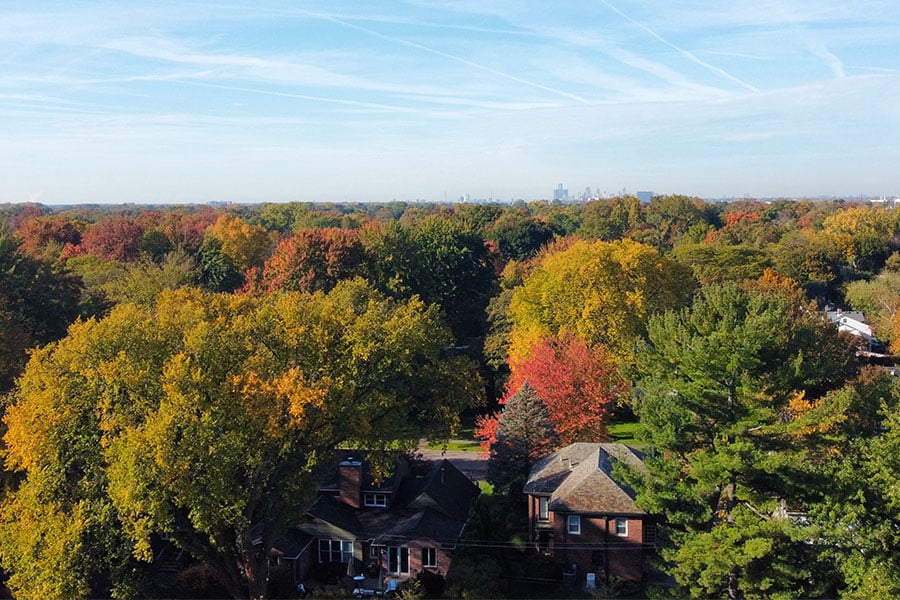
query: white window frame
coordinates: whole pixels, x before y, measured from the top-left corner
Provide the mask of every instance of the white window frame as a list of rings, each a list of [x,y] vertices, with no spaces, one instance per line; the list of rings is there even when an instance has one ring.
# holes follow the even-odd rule
[[[405,546],[387,546],[388,572],[395,575],[408,575],[410,572],[409,547]],[[392,566],[391,563],[394,558],[397,565],[397,570],[392,570]],[[404,565],[404,553],[406,561]]]
[[[567,522],[567,532],[572,535],[581,535],[581,515],[568,515]]]
[[[437,567],[437,549],[433,547],[422,547],[422,567]]]
[[[538,506],[538,520],[543,521],[549,521],[549,498],[545,496],[540,496],[538,499],[539,508]]]
[[[368,492],[363,495],[364,502],[364,506],[369,507],[387,507],[387,494],[381,493]]]
[[[616,536],[623,537],[628,537],[628,519],[625,517],[615,517],[615,532]]]
[[[349,540],[331,539],[320,539],[318,545],[319,562],[323,564],[334,561],[335,554],[339,557],[339,562],[344,563],[348,563],[353,557],[353,542]]]

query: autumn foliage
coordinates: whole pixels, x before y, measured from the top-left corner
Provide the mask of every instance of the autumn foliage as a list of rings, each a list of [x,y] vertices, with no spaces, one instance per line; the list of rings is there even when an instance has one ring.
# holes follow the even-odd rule
[[[511,363],[511,374],[507,386],[507,395],[500,401],[502,405],[527,382],[546,405],[563,445],[578,441],[599,441],[606,438],[605,423],[608,413],[618,400],[628,394],[628,385],[618,374],[615,359],[603,345],[592,346],[569,334],[561,338],[551,337],[545,338],[532,346],[526,357]],[[487,448],[496,439],[497,415],[479,420],[477,433]]]
[[[314,229],[310,228],[298,231],[291,237],[280,242],[271,257],[266,261],[262,271],[261,286],[264,293],[278,290],[311,292],[320,290],[327,291],[331,289],[340,281],[362,274],[366,259],[366,253],[357,231],[337,228]]]
[[[578,240],[559,250],[543,254],[531,272],[526,274],[522,285],[515,289],[510,306],[510,315],[513,325],[510,341],[510,355],[513,362],[527,356],[533,345],[550,336],[563,336],[572,334],[594,345],[605,345],[622,358],[633,352],[635,341],[644,334],[649,316],[666,309],[684,306],[693,291],[694,281],[688,268],[662,255],[655,248],[629,240],[610,242]]]
[[[261,266],[270,249],[271,240],[267,231],[259,226],[249,224],[237,218],[223,213],[206,231],[221,242],[221,251],[230,258],[240,273],[254,266]]]
[[[53,257],[67,244],[78,245],[81,241],[81,225],[74,221],[58,216],[41,216],[24,221],[16,233],[17,237],[21,240],[21,249],[29,254],[38,258],[46,258]]]
[[[102,220],[90,226],[84,233],[80,246],[71,254],[89,254],[97,256],[106,260],[131,261],[138,259],[140,255],[140,244],[145,227],[130,217],[119,217]]]

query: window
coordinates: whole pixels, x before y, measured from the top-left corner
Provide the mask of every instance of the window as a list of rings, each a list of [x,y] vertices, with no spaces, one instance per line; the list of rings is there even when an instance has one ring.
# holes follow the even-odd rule
[[[324,540],[319,540],[319,562],[324,563],[333,562],[348,563],[351,559],[353,555],[353,545],[352,541],[342,540]]]
[[[422,567],[436,567],[437,565],[436,549],[424,547],[422,550]]]
[[[580,515],[569,515],[568,517],[567,530],[569,534],[580,535],[581,533],[581,524]]]
[[[645,522],[643,526],[643,543],[649,545],[655,545],[657,541],[657,534],[656,525],[652,523],[647,523]]]
[[[387,507],[387,495],[383,493],[364,493],[364,506],[369,507]]]
[[[369,548],[369,558],[373,559],[377,559],[381,556],[381,552],[384,548],[381,546],[371,545]]]
[[[623,536],[623,537],[628,535],[628,522],[627,518],[621,517],[616,517],[615,521],[616,535],[619,536]]]
[[[409,549],[406,547],[388,547],[388,571],[392,574],[409,574]]]
[[[538,519],[544,521],[549,520],[549,498],[545,497],[539,497],[539,510]]]

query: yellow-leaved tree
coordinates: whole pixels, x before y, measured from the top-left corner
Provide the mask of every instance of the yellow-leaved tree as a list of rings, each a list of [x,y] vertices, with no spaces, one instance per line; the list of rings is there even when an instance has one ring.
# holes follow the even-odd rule
[[[70,598],[106,593],[125,598],[139,593],[133,574],[150,558],[150,534],[164,533],[212,569],[234,597],[266,597],[267,563],[276,535],[301,514],[315,488],[311,472],[338,447],[412,449],[421,435],[448,437],[461,409],[477,404],[483,391],[474,364],[466,358],[445,356],[452,339],[437,310],[414,298],[404,302],[390,300],[358,280],[342,282],[328,294],[283,293],[262,298],[207,293],[191,289],[163,292],[153,306],[119,305],[106,319],[75,324],[65,339],[34,352],[6,414],[6,468],[20,473],[20,481],[4,502],[0,522],[0,560],[10,575],[8,585],[19,598]],[[102,580],[111,581],[111,590],[96,589]]]
[[[248,224],[238,217],[223,214],[217,220],[207,231],[221,242],[221,251],[229,257],[239,272],[243,272],[252,267],[261,267],[271,250],[273,242],[268,232],[260,226]]]
[[[686,304],[695,287],[694,280],[688,268],[661,255],[655,248],[626,239],[612,242],[579,240],[561,250],[546,254],[514,292],[510,306],[510,317],[513,324],[511,335],[510,355],[511,361],[521,361],[535,344],[545,338],[572,335],[591,344],[604,344],[617,356],[629,360],[638,339],[645,334],[648,316],[661,311],[680,307]]]

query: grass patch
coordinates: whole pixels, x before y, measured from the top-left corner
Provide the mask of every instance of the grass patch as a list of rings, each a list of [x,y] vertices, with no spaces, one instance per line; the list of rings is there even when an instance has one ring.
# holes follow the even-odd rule
[[[434,443],[429,443],[425,446],[428,450],[441,451],[445,450],[452,451],[478,452],[483,451],[478,441],[467,439],[455,439],[447,441],[446,448],[443,443],[438,442]]]
[[[607,427],[607,431],[610,436],[611,441],[631,445],[641,445],[637,438],[638,433],[642,425],[638,422],[625,422],[612,424]]]
[[[478,485],[481,491],[481,495],[493,495],[494,486],[486,481],[477,481]]]
[[[456,433],[455,437],[447,442],[446,447],[440,442],[430,442],[426,444],[426,449],[434,451],[442,451],[446,450],[451,451],[478,452],[484,451],[480,445],[480,440],[476,439],[475,432],[475,417],[470,417],[461,419],[460,426]]]

